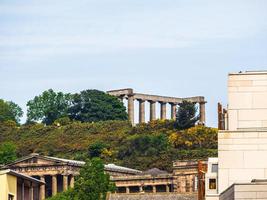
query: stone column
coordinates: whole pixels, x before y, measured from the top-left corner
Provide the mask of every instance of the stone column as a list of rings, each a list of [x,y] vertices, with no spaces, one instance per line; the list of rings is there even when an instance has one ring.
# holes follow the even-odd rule
[[[139,186],[139,192],[142,193],[143,193],[143,187],[141,186]]]
[[[160,102],[161,108],[161,119],[164,120],[166,119],[166,103],[164,102]]]
[[[156,120],[156,102],[152,101],[150,101],[150,121]]]
[[[126,193],[129,194],[130,192],[130,191],[129,187],[126,187]]]
[[[40,186],[40,192],[39,196],[40,200],[44,200],[45,198],[45,184],[44,184]],[[45,182],[45,177],[44,176],[40,176],[40,181]]]
[[[131,125],[134,125],[134,97],[132,96],[128,96],[128,117],[129,121],[133,124]]]
[[[57,175],[53,175],[52,178],[52,196],[56,195],[57,193]]]
[[[177,105],[173,103],[171,103],[171,118],[172,120],[176,120],[176,119]]]
[[[204,125],[205,123],[205,119],[206,121],[205,116],[205,103],[207,102],[201,102],[199,103],[200,111],[200,123]]]
[[[34,195],[34,189],[33,184],[31,181],[30,188],[30,192],[29,197],[30,195],[30,200],[35,200],[33,199]]]
[[[188,177],[189,181],[189,192],[193,192],[194,190],[193,186],[194,188],[193,179],[193,175],[189,175]]]
[[[74,188],[74,184],[75,178],[74,180],[74,175],[71,175],[70,182],[70,187],[73,188]]]
[[[144,123],[145,121],[145,101],[140,99],[139,101],[138,99],[139,105],[139,123]]]
[[[63,175],[63,191],[66,191],[68,188],[68,175]]]
[[[153,190],[153,193],[156,193],[156,186],[154,185],[152,186]]]
[[[22,180],[21,191],[21,200],[24,200],[25,198],[25,187],[24,180]]]
[[[166,192],[169,193],[170,191],[169,185],[166,185]]]
[[[181,186],[182,188],[181,181],[181,176],[177,176],[177,191],[175,192],[181,193]]]
[[[181,180],[180,185],[180,191],[181,193],[185,193],[186,191],[186,179],[184,175],[180,177],[180,182]]]

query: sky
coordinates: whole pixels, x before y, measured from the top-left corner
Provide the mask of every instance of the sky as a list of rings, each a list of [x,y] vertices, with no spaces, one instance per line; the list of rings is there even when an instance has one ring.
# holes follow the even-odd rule
[[[178,97],[205,96],[207,102],[207,125],[217,127],[217,102],[227,103],[227,73],[250,70],[267,70],[267,0],[114,0],[0,0],[0,98],[14,101],[22,107],[25,113],[22,122],[26,120],[26,102],[50,88],[59,91],[74,93],[87,89],[109,90],[123,88],[133,88],[136,92]]]

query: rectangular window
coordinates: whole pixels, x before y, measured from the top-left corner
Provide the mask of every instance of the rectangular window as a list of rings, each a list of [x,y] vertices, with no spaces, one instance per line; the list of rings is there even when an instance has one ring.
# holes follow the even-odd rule
[[[211,172],[213,173],[217,173],[218,171],[218,164],[212,164],[212,167]]]
[[[14,195],[8,194],[8,200],[14,200]]]
[[[216,185],[216,179],[209,179],[209,189],[211,189],[212,190],[217,188]]]

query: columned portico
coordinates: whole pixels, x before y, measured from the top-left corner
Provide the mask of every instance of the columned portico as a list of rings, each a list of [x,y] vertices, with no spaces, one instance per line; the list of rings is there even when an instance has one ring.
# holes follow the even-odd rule
[[[171,97],[154,95],[147,94],[135,93],[134,94],[133,89],[129,88],[128,89],[124,89],[108,91],[107,93],[114,96],[118,97],[121,102],[124,98],[128,100],[128,118],[130,122],[134,125],[134,118],[135,120],[134,112],[135,114],[134,107],[134,102],[136,99],[139,103],[139,118],[138,122],[140,123],[144,123],[146,114],[145,111],[145,103],[147,100],[150,104],[150,114],[149,121],[157,120],[156,119],[156,102],[160,103],[160,119],[164,120],[167,119],[167,106],[170,106],[171,115],[170,119],[175,120],[176,118],[176,114],[177,106],[184,101],[188,101],[194,103],[199,106],[199,112],[200,118],[199,123],[201,124],[205,124],[205,104],[206,102],[203,96],[190,97],[184,98]]]

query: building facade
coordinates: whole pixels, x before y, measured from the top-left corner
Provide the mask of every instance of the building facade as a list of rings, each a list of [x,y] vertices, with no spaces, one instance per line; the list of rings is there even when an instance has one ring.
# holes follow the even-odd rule
[[[226,193],[229,194],[229,191],[236,192],[235,188],[242,188],[239,184],[244,185],[254,185],[252,182],[253,179],[267,179],[267,156],[266,152],[267,148],[267,71],[251,71],[247,72],[231,73],[228,77],[228,105],[227,112],[222,112],[226,115],[223,117],[225,122],[224,124],[225,130],[220,130],[218,134],[218,194],[217,199],[225,199]],[[247,189],[247,194],[250,195],[251,191]],[[234,194],[232,199],[237,199],[236,195]],[[246,199],[254,199],[254,198],[247,196]],[[262,187],[266,187],[264,183]]]
[[[45,183],[29,176],[23,175],[12,170],[8,169],[9,170],[4,170],[0,171],[0,199],[3,200],[39,200],[40,196],[40,190],[43,186]]]
[[[70,187],[74,187],[75,176],[78,176],[80,168],[86,163],[82,161],[71,160],[46,156],[42,156],[34,153],[24,157],[15,161],[3,167],[12,170],[24,175],[32,177],[46,183],[40,187],[40,200],[42,200],[48,197],[55,195],[59,192],[66,191]],[[105,165],[105,171],[111,175],[112,177],[117,176],[124,176],[133,175],[141,173],[141,171],[136,170],[119,166],[112,164],[108,164],[110,165]]]

